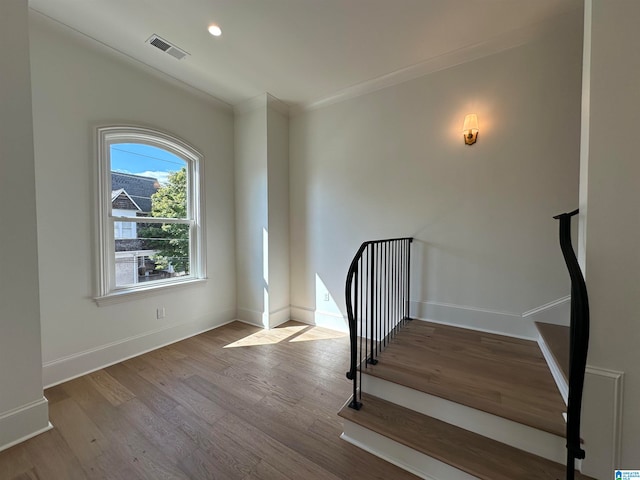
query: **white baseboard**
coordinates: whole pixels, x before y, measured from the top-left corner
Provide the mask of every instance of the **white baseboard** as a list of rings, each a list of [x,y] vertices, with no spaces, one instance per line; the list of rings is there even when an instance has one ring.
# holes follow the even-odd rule
[[[362,391],[406,408],[489,438],[562,464],[566,459],[565,439],[553,434],[454,402],[369,375],[363,373],[361,387]]]
[[[263,328],[265,328],[264,319],[264,312],[245,308],[237,308],[237,319],[245,323]]]
[[[290,316],[291,314],[291,319],[304,323],[342,332],[349,332],[347,317],[343,315],[331,312],[327,312],[306,307],[291,305]]]
[[[291,319],[291,310],[289,304],[283,307],[269,312],[269,328],[274,328],[285,323]]]
[[[236,314],[235,310],[227,310],[219,313],[209,318],[193,322],[171,325],[152,331],[133,336],[114,342],[43,363],[43,382],[46,388],[50,387],[142,354],[224,325],[233,321]]]
[[[528,321],[532,322],[547,323],[564,326],[569,326],[570,320],[571,296],[566,296],[526,312],[522,314],[522,317]]]
[[[47,398],[43,397],[35,401],[21,406],[0,414],[0,451],[2,451],[46,431],[51,429],[52,427],[48,419],[48,403]]]
[[[533,323],[525,319],[519,314],[482,309],[466,306],[440,303],[428,301],[410,301],[410,314],[412,318],[448,325],[530,340],[537,340],[537,331]]]
[[[425,480],[477,480],[477,478],[436,459],[421,453],[397,442],[343,418],[344,426],[344,432],[340,438],[354,445]]]
[[[410,314],[412,318],[453,326],[529,340],[536,341],[539,335],[533,321],[549,323],[563,324],[564,316],[568,316],[568,310],[570,303],[570,297],[564,297],[522,314],[484,309],[466,306],[427,301],[410,301]],[[315,325],[339,331],[348,332],[348,321],[345,315],[297,305],[290,305],[290,318],[297,321],[311,325]],[[254,313],[255,320],[247,322],[258,325],[260,320],[258,311]],[[251,312],[247,311],[245,320],[251,316]]]
[[[248,324],[263,328],[275,328],[291,319],[290,305],[287,305],[283,307],[269,312],[268,317],[268,321],[265,320],[267,316],[264,312],[245,308],[238,308],[237,311],[238,320]]]
[[[310,308],[301,306],[291,305],[290,310],[291,319],[296,321],[310,325],[314,325],[314,313],[315,309]]]

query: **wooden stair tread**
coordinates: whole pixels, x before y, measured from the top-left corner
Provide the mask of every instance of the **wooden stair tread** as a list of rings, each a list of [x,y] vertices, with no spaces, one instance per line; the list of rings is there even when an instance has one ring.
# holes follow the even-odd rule
[[[415,450],[482,479],[491,480],[560,480],[565,478],[565,466],[463,429],[370,395],[362,393],[363,407],[357,411],[346,406],[339,412],[340,416],[363,427],[378,433]],[[576,472],[576,480],[589,480],[589,478]]]
[[[536,327],[543,338],[561,371],[566,382],[568,382],[569,375],[570,353],[570,327],[545,323],[535,322]]]
[[[543,356],[536,342],[422,321],[414,320],[406,325],[378,357],[378,365],[366,365],[362,372],[420,391],[440,397],[563,437],[566,431],[566,425],[562,414],[566,408]]]

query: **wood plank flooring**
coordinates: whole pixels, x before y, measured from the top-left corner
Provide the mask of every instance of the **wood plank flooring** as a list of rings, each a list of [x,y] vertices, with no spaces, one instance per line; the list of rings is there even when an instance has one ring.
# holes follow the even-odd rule
[[[49,389],[44,393],[50,402],[50,417],[55,429],[0,453],[0,480],[60,480],[105,479],[118,480],[205,479],[286,480],[387,479],[402,480],[416,477],[341,440],[342,424],[336,413],[349,395],[351,384],[345,378],[349,357],[348,337],[334,332],[291,322],[267,334],[249,325],[237,322],[118,364]]]
[[[549,432],[564,437],[566,428],[562,414],[566,408],[547,365],[536,342],[415,320],[408,323],[379,356],[379,363],[374,366],[368,365],[364,372],[421,391],[434,395]]]
[[[342,417],[394,440],[415,450],[437,459],[484,480],[561,480],[565,478],[565,470],[564,466],[471,432],[367,394],[362,394],[363,407],[358,411],[345,407],[339,412]],[[589,478],[576,472],[576,480],[585,480]]]

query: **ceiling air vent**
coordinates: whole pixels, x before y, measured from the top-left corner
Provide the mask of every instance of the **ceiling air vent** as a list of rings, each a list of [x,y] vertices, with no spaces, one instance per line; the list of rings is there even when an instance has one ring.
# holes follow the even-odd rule
[[[153,34],[146,42],[179,60],[183,59],[189,54],[185,51],[174,45],[162,38],[155,34]]]

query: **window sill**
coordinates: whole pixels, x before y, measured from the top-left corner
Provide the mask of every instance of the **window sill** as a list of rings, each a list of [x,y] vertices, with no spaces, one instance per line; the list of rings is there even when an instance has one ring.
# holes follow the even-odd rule
[[[169,289],[177,289],[205,283],[208,278],[199,278],[167,283],[140,288],[116,291],[103,296],[93,297],[99,307],[122,303],[130,301],[138,300],[160,294],[165,293]]]

